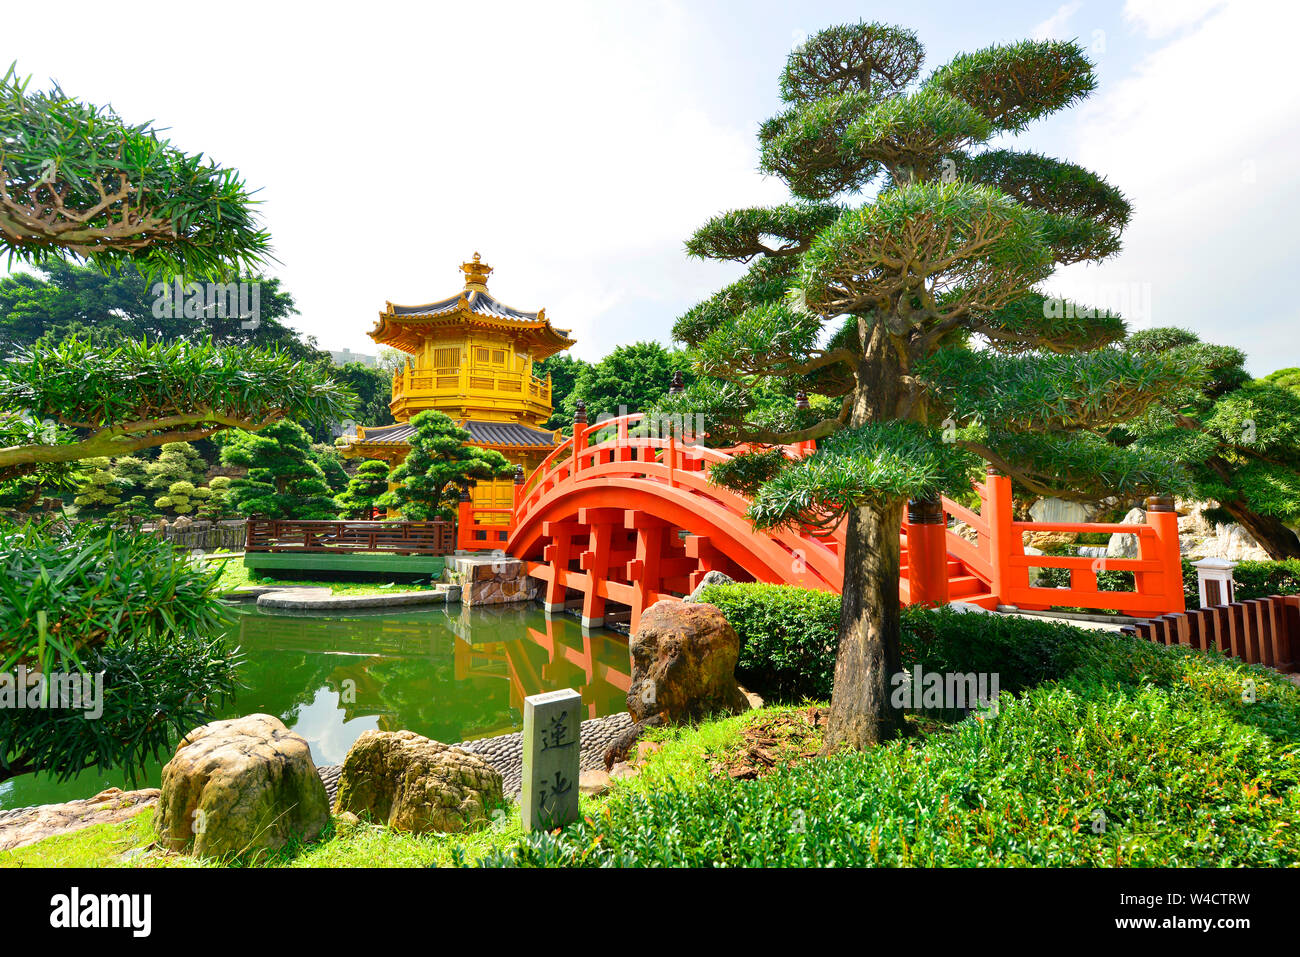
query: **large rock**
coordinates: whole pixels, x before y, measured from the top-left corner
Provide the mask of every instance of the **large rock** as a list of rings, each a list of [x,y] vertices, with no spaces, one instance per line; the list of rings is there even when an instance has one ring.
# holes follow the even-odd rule
[[[190,848],[198,855],[221,856],[280,848],[291,839],[313,840],[329,820],[326,790],[313,763],[307,742],[272,715],[255,714],[240,718],[214,722],[194,730],[181,741],[172,760],[163,768],[161,794],[155,824],[162,843],[174,850]]]
[[[711,570],[703,575],[697,587],[682,601],[689,603],[698,603],[704,589],[713,585],[735,584],[735,580],[721,571]]]
[[[1041,498],[1033,503],[1029,510],[1032,521],[1043,523],[1080,523],[1089,521],[1092,511],[1082,503],[1053,498]]]
[[[409,731],[387,732],[365,731],[352,746],[343,762],[334,813],[350,812],[401,831],[454,833],[487,823],[491,809],[504,800],[502,775],[476,754],[428,739]]]
[[[737,634],[716,605],[665,600],[655,603],[642,614],[637,632],[630,640],[632,675],[627,700],[632,718],[639,723],[655,717],[667,722],[697,720],[713,714],[746,711],[749,705],[734,676],[740,645]]]
[[[1106,557],[1114,559],[1130,559],[1137,558],[1139,553],[1139,536],[1121,533],[1115,533],[1110,536],[1106,549]],[[1142,525],[1146,523],[1146,511],[1139,507],[1133,507],[1123,518],[1119,524],[1132,525]]]

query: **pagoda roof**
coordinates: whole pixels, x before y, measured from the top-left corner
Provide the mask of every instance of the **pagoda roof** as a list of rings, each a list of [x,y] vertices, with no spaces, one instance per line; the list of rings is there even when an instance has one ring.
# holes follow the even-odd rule
[[[516,336],[529,344],[535,357],[543,358],[568,348],[576,342],[569,337],[569,329],[555,329],[546,318],[544,309],[532,312],[516,309],[503,303],[488,293],[486,283],[491,267],[481,263],[479,254],[475,253],[473,261],[461,266],[467,277],[464,290],[454,296],[421,305],[397,305],[389,301],[369,335],[375,342],[392,346],[412,354],[418,352],[427,333],[434,329],[461,326],[472,326],[503,331]]]
[[[517,423],[469,420],[460,425],[470,433],[472,443],[476,445],[510,448],[552,448],[558,444],[553,432],[533,428]],[[410,438],[417,429],[409,423],[399,423],[394,425],[364,428],[362,435],[355,441],[356,445],[378,445],[409,446]]]

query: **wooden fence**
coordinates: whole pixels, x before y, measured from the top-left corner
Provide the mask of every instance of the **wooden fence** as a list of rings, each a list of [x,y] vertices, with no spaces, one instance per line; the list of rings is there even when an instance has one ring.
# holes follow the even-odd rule
[[[1124,633],[1131,634],[1166,645],[1182,645],[1203,650],[1214,649],[1248,663],[1267,665],[1285,673],[1300,670],[1300,594],[1250,600],[1179,614],[1168,614],[1121,629]]]
[[[236,551],[242,548],[245,543],[246,531],[243,522],[209,525],[193,525],[183,528],[171,526],[162,529],[154,528],[151,532],[181,548],[209,551],[220,549]]]
[[[383,551],[411,555],[443,555],[455,552],[455,524],[442,521],[423,522],[403,521],[379,522],[353,521],[309,521],[248,519],[243,547],[249,552],[372,552]]]

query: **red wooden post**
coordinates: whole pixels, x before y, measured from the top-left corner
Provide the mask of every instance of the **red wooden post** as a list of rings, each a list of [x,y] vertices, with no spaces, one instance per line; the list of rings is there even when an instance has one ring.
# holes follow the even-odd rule
[[[934,605],[948,603],[948,590],[946,529],[941,501],[936,497],[928,500],[910,500],[907,505],[906,522],[909,561],[908,570],[910,602],[914,604]]]
[[[1012,584],[1028,586],[1028,570],[1024,570],[1023,583],[1016,579],[1009,560],[1011,556],[1022,552],[1022,548],[1012,548],[1021,544],[1013,529],[1012,492],[1010,478],[1002,475],[995,469],[991,467],[986,470],[986,479],[983,515],[989,526],[991,561],[991,575],[990,590],[1000,604],[1013,604],[1009,597],[1009,589]]]
[[[577,471],[581,468],[580,459],[587,446],[587,436],[586,432],[587,416],[585,404],[582,400],[577,400],[573,431],[573,453],[572,464],[573,472],[575,479]]]
[[[1183,592],[1181,554],[1179,540],[1177,515],[1174,509],[1174,499],[1169,496],[1151,496],[1146,499],[1146,523],[1156,532],[1157,546],[1157,557],[1162,567],[1158,577],[1159,585],[1168,613],[1182,613],[1187,609]]]
[[[468,490],[461,490],[460,499],[458,504],[457,537],[457,548],[463,550],[473,549],[473,511]]]

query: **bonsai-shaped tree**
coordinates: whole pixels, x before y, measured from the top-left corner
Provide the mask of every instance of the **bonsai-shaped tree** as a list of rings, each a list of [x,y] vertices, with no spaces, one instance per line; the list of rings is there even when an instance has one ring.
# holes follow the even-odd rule
[[[243,466],[248,469],[247,477],[232,480],[228,500],[232,510],[239,515],[286,519],[327,520],[335,517],[335,508],[321,468],[312,458],[310,436],[296,422],[280,421],[257,433],[235,432],[223,444],[221,454],[222,464]]]
[[[40,345],[20,351],[0,367],[0,481],[34,472],[43,467],[94,457],[117,457],[170,443],[196,441],[232,427],[254,432],[286,417],[318,422],[340,420],[350,413],[354,399],[316,364],[298,361],[275,349],[219,347],[208,341],[159,344],[132,340],[103,348],[73,336],[55,345]]]
[[[349,477],[343,466],[338,449],[334,445],[323,443],[312,443],[311,448],[312,458],[321,469],[331,493],[336,496],[347,488]]]
[[[410,419],[415,431],[410,440],[411,450],[402,464],[393,469],[389,479],[397,486],[381,496],[375,503],[380,507],[400,509],[405,518],[417,521],[441,519],[453,520],[460,493],[469,489],[475,481],[514,475],[515,468],[501,453],[468,446],[471,435],[443,413],[427,409]]]
[[[165,494],[155,499],[154,506],[161,510],[168,510],[178,515],[187,515],[194,512],[208,500],[212,493],[209,488],[202,486],[195,486],[192,482],[180,481],[171,484]]]
[[[380,497],[388,491],[389,468],[386,462],[371,459],[362,462],[348,482],[345,491],[335,496],[334,501],[343,516],[352,519],[370,519]]]
[[[912,31],[861,22],[823,30],[790,55],[779,86],[786,108],[760,128],[761,168],[783,179],[797,199],[786,206],[728,211],[705,224],[686,245],[693,256],[753,263],[746,276],[681,317],[673,336],[695,348],[700,382],[664,403],[663,410],[704,414],[711,444],[819,442],[816,454],[796,460],[760,451],[712,473],[715,480],[755,493],[750,516],[757,527],[847,525],[840,633],[826,746],[866,746],[894,736],[902,727],[901,713],[889,705],[890,677],[899,670],[899,532],[905,502],[966,490],[980,458],[1011,474],[1024,490],[1077,497],[1111,493],[1168,492],[1180,477],[1174,464],[1113,446],[1102,434],[1188,382],[1193,372],[1182,362],[1110,348],[1125,332],[1121,318],[1054,304],[1034,289],[1059,264],[1102,259],[1117,251],[1130,208],[1120,192],[1086,169],[1038,154],[985,148],[992,138],[1017,134],[1035,120],[1078,102],[1094,89],[1093,67],[1075,42],[1030,41],[959,55],[920,80],[924,49]],[[826,403],[796,403],[756,416],[754,396],[770,380],[834,400],[831,415],[817,411]]]
[[[120,504],[128,486],[113,473],[111,461],[105,457],[95,457],[80,464],[84,470],[84,480],[73,500],[80,510],[88,514],[93,511],[104,512]]]
[[[224,519],[230,514],[229,495],[232,481],[228,476],[218,476],[212,477],[207,486],[208,495],[199,505],[197,516],[202,519],[216,522]]]
[[[1219,508],[1205,513],[1213,521],[1240,523],[1274,559],[1300,558],[1300,540],[1288,525],[1300,521],[1300,394],[1287,387],[1287,369],[1253,383],[1244,368],[1245,354],[1235,348],[1204,343],[1191,331],[1173,328],[1157,328],[1132,334],[1124,345],[1135,354],[1161,351],[1168,355],[1183,355],[1211,372],[1201,388],[1188,389],[1153,408],[1126,429],[1136,440],[1136,448],[1177,459],[1189,470],[1197,496],[1217,501]]]
[[[178,483],[194,484],[201,480],[207,468],[207,463],[196,449],[188,442],[175,442],[162,445],[157,459],[145,465],[146,482],[145,487],[152,490],[163,490],[170,493],[172,486]]]

